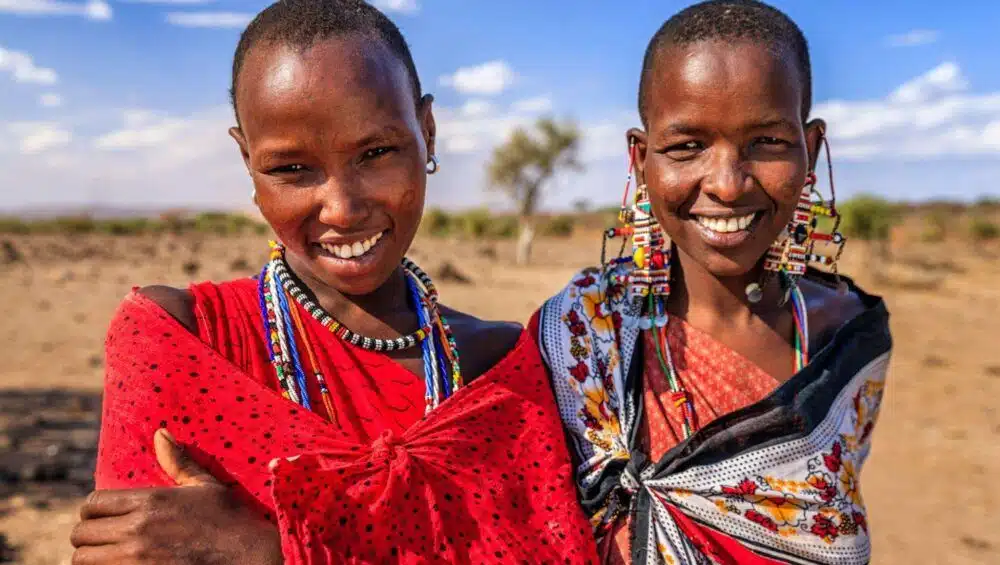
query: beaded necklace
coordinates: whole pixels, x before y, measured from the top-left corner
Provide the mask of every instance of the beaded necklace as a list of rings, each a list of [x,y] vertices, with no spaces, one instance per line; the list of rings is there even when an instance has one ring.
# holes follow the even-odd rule
[[[667,336],[668,316],[664,297],[650,294],[647,303],[646,316],[640,320],[640,328],[646,331],[652,331],[655,350],[660,367],[667,379],[671,398],[676,409],[681,410],[683,435],[686,440],[697,431],[698,425],[692,397],[680,381],[674,367]],[[797,374],[808,364],[808,323],[804,297],[796,284],[790,288],[793,317],[795,326],[794,345],[795,352],[794,361],[794,369]]]
[[[463,385],[456,342],[446,319],[439,311],[437,291],[428,275],[407,258],[402,263],[409,298],[416,311],[420,326],[416,332],[391,340],[370,338],[351,331],[316,304],[299,284],[288,268],[281,245],[271,241],[271,256],[258,277],[258,292],[265,333],[269,343],[269,356],[276,373],[283,396],[311,410],[311,404],[306,384],[307,374],[300,351],[304,353],[319,386],[324,406],[332,418],[334,411],[325,377],[321,372],[297,306],[302,308],[339,338],[350,344],[372,351],[387,352],[421,346],[424,367],[426,411],[430,411]],[[289,296],[297,303],[290,305]]]

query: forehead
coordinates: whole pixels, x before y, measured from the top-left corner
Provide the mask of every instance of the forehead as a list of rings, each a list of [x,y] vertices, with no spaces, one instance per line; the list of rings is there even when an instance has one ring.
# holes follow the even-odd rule
[[[651,129],[679,121],[703,126],[734,127],[747,123],[781,119],[796,123],[800,120],[803,91],[802,78],[791,53],[786,49],[773,49],[755,42],[741,41],[734,43],[715,41],[703,41],[685,45],[667,45],[660,52],[651,68],[645,102],[645,113]]]
[[[242,123],[307,118],[315,119],[320,114],[344,117],[392,118],[405,119],[415,114],[413,96],[405,66],[382,41],[354,35],[320,41],[304,50],[280,43],[262,43],[247,53],[238,82],[236,96]]]

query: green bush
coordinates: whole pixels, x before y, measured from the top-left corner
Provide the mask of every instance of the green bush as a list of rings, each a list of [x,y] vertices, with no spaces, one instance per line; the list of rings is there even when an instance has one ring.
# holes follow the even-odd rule
[[[468,238],[477,239],[490,236],[491,225],[493,220],[488,210],[484,209],[478,209],[469,211],[455,218],[456,223],[458,224],[461,235]]]
[[[575,222],[574,218],[570,216],[555,216],[548,220],[543,226],[541,231],[542,235],[552,237],[567,237],[573,234]]]
[[[496,238],[501,239],[509,239],[517,236],[519,228],[519,223],[516,217],[509,215],[505,215],[494,218],[492,222],[491,235]]]
[[[883,199],[872,195],[859,195],[837,206],[842,218],[841,228],[847,236],[863,240],[873,241],[888,240],[890,230],[899,220],[899,214],[897,209],[894,205]]]
[[[421,222],[421,229],[431,236],[440,237],[445,237],[450,236],[454,228],[452,219],[450,215],[442,210],[434,208],[427,211],[424,215]]]
[[[977,242],[981,241],[994,240],[1000,238],[1000,226],[996,223],[982,217],[975,217],[970,221],[969,228],[970,237]]]
[[[924,225],[921,234],[921,238],[924,242],[933,243],[944,241],[951,231],[951,227],[953,215],[942,209],[933,209],[924,216]]]
[[[0,217],[0,233],[7,234],[13,234],[22,235],[30,233],[33,225],[19,218],[11,217]]]
[[[111,235],[137,235],[154,232],[156,227],[153,222],[146,218],[122,218],[120,219],[111,219],[99,222],[96,227],[96,231]]]

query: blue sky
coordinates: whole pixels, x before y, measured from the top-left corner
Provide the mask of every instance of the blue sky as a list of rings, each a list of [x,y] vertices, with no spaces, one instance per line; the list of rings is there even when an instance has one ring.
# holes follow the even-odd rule
[[[0,209],[74,205],[247,207],[250,187],[235,147],[224,132],[232,122],[226,100],[232,52],[243,25],[267,2],[245,0],[0,0]],[[502,197],[485,189],[482,170],[491,148],[515,127],[548,113],[577,120],[584,133],[584,173],[560,178],[544,200],[547,207],[560,208],[582,198],[599,205],[615,202],[623,177],[624,129],[636,123],[635,94],[642,54],[649,37],[664,20],[689,2],[654,0],[613,3],[604,0],[562,1],[381,0],[380,4],[398,24],[411,45],[425,90],[435,93],[443,170],[429,185],[430,206],[504,205]],[[942,10],[940,2],[903,0],[818,2],[788,0],[775,2],[798,22],[811,43],[814,72],[814,114],[828,118],[840,194],[868,191],[906,200],[934,198],[971,199],[1000,193],[1000,118],[1000,41],[991,22],[1000,21],[1000,2],[963,2],[961,9]]]

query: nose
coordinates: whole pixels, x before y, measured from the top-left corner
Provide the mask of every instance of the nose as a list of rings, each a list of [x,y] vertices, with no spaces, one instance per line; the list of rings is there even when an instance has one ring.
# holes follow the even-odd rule
[[[746,193],[753,189],[753,180],[747,172],[745,161],[742,157],[740,151],[734,147],[722,147],[715,151],[714,158],[709,160],[707,164],[709,169],[702,180],[702,189],[704,193],[711,195],[723,202],[736,202]]]
[[[358,178],[356,174],[349,172],[338,176],[330,175],[318,192],[320,210],[318,218],[322,223],[341,230],[349,230],[363,223],[369,216],[371,212],[371,207],[365,196]]]

